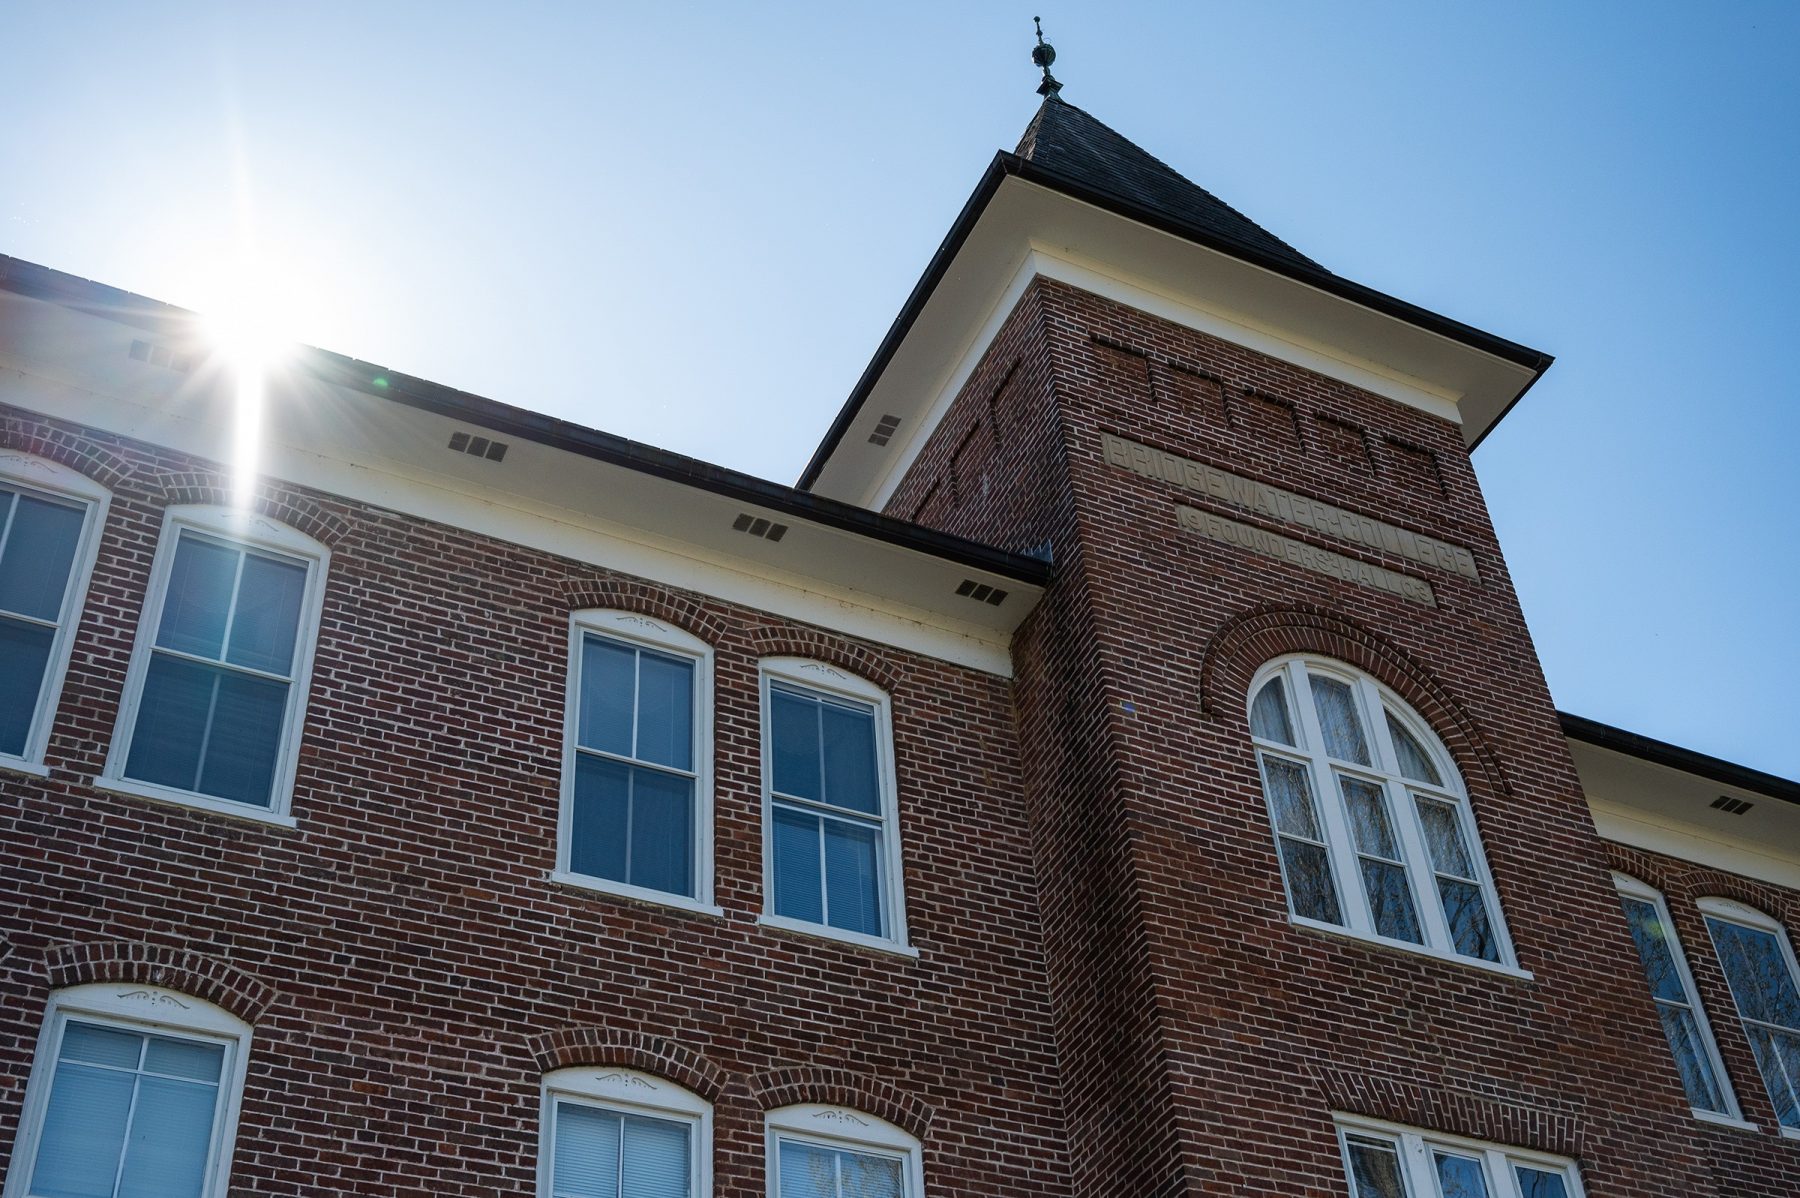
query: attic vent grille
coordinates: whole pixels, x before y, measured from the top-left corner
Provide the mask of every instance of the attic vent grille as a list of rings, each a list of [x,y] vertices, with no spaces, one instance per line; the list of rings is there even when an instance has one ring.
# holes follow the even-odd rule
[[[497,462],[503,461],[510,444],[463,432],[457,432],[452,435],[447,447],[453,451]]]
[[[901,424],[901,418],[891,414],[885,414],[880,419],[873,433],[869,436],[868,441],[878,446],[886,446]]]
[[[766,518],[756,517],[746,513],[738,515],[732,526],[734,530],[774,542],[779,542],[789,530],[787,525],[772,522]]]
[[[955,592],[959,596],[965,597],[994,606],[1000,606],[1008,596],[1009,592],[972,580],[964,579]]]
[[[191,362],[187,355],[173,352],[169,348],[142,340],[133,340],[127,353],[130,359],[186,373],[191,369]]]
[[[1751,809],[1755,805],[1747,801],[1729,796],[1722,795],[1709,805],[1714,809],[1718,809],[1733,815],[1742,815]]]

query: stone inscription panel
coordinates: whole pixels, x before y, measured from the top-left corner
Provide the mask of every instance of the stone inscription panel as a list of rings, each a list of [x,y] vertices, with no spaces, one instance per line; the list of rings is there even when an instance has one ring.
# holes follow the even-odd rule
[[[1468,549],[1272,486],[1105,432],[1102,452],[1107,463],[1268,517],[1361,546],[1406,558],[1476,582],[1481,582],[1473,556]]]
[[[1277,534],[1184,505],[1176,505],[1180,528],[1209,539],[1292,564],[1341,580],[1399,596],[1429,607],[1436,607],[1435,593],[1426,581],[1363,562]]]

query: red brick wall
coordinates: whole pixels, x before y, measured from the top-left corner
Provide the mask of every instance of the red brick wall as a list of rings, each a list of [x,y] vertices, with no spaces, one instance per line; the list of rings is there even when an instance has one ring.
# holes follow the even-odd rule
[[[887,508],[904,516],[955,479],[954,502],[922,517],[936,526],[1018,548],[1048,538],[1056,549],[1058,580],[1015,644],[1019,717],[1078,1193],[1342,1194],[1344,1181],[1329,1113],[1336,1108],[1578,1158],[1592,1195],[1792,1194],[1791,1175],[1718,1164],[1717,1134],[1692,1120],[1670,1068],[1593,828],[1467,454],[1453,425],[1413,409],[1074,289],[1041,279],[1026,295]],[[1385,682],[1432,722],[1460,765],[1526,980],[1290,925],[1244,714],[1247,683],[1263,661],[1302,650],[1349,661]],[[1105,464],[1100,448],[1106,430],[1471,548],[1481,582],[1312,535]],[[1430,581],[1435,609],[1201,539],[1175,526],[1178,501]],[[995,425],[992,396],[1009,394],[980,486],[964,446]]]
[[[292,810],[299,828],[284,830],[101,792],[87,783],[103,766],[164,506],[223,496],[213,466],[0,408],[0,442],[77,465],[115,489],[50,748],[48,781],[0,772],[0,1170],[17,1126],[33,1044],[51,988],[95,980],[157,981],[218,1002],[255,1023],[232,1184],[234,1195],[489,1195],[533,1193],[541,1072],[572,1063],[631,1065],[664,1074],[716,1102],[715,1192],[723,1198],[764,1195],[762,1110],[807,1099],[854,1103],[920,1134],[933,1194],[1038,1197],[1067,1194],[1067,1160],[1032,859],[1005,681],[464,532],[286,486],[266,488],[263,504],[328,543],[333,552]],[[569,610],[589,605],[633,607],[696,632],[716,647],[716,894],[718,919],[552,886]],[[755,926],[762,891],[757,659],[796,651],[826,658],[891,688],[908,922],[918,961]]]

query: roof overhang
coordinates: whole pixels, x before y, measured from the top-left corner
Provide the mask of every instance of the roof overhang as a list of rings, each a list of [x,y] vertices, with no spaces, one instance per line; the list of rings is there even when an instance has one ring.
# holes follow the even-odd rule
[[[994,672],[1008,674],[1010,635],[1042,594],[1048,564],[321,350],[301,349],[270,380],[262,424],[262,472],[271,477],[463,528]],[[230,466],[235,418],[233,385],[194,313],[0,255],[0,401]],[[448,448],[455,432],[483,435],[509,444],[501,462]],[[185,372],[132,359],[131,346],[140,339],[165,347],[193,363]],[[745,515],[788,527],[778,543],[735,527]],[[967,580],[1006,597],[998,605],[957,594]]]
[[[1264,254],[1099,191],[1011,154],[1000,153],[983,176],[800,479],[799,487],[861,505],[878,507],[1021,292],[1021,270],[1058,277],[1409,404],[1458,423],[1472,448],[1550,365],[1551,357],[1322,271]],[[868,440],[883,415],[900,417],[900,432],[881,447]]]

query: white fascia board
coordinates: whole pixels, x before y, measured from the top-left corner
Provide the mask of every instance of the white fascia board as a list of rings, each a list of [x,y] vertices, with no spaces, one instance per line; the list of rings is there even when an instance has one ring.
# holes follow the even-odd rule
[[[393,438],[400,425],[416,420],[457,428],[453,420],[318,384],[313,411],[284,407],[314,438],[270,427],[260,469],[268,477],[573,559],[1004,677],[1011,677],[1010,629],[959,622],[867,591],[847,588],[509,492],[422,470],[353,447]],[[0,347],[0,402],[219,463],[230,458],[232,415],[218,382],[166,372],[166,380],[131,362],[124,373],[134,386],[115,387],[70,369],[62,354],[25,359]],[[94,320],[72,340],[80,358],[97,351],[88,337],[123,341],[115,348],[120,362],[133,335],[128,327]],[[898,547],[883,547],[896,570],[923,566],[955,573],[961,569]],[[601,464],[519,439],[512,444],[556,455],[562,471],[578,472]],[[1029,610],[1039,591],[1007,581],[1001,584],[1016,593],[1014,611]],[[454,462],[433,431],[426,445]],[[978,570],[960,570],[974,577],[990,578]]]
[[[1794,890],[1800,890],[1800,855],[1772,852],[1770,843],[1738,840],[1640,808],[1625,806],[1590,797],[1588,803],[1598,833],[1602,839]]]

